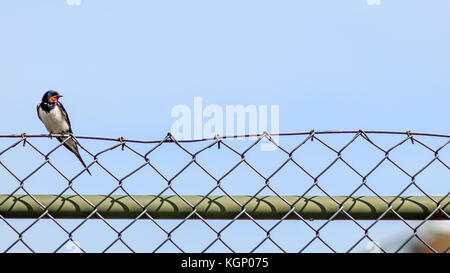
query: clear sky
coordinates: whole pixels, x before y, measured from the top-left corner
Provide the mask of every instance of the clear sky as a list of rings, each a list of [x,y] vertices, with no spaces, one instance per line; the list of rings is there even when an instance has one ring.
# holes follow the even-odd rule
[[[379,5],[369,5],[367,0],[339,1],[324,0],[306,1],[231,0],[227,1],[190,0],[155,1],[81,0],[80,5],[69,5],[65,0],[17,1],[0,1],[0,93],[3,99],[0,109],[0,134],[47,133],[36,115],[36,106],[47,89],[57,90],[64,96],[61,100],[68,111],[75,134],[81,135],[146,139],[161,139],[167,134],[175,120],[170,114],[173,107],[180,104],[192,107],[195,96],[202,96],[204,105],[215,104],[224,108],[228,104],[280,105],[280,132],[291,132],[318,130],[407,130],[449,134],[450,68],[450,2],[446,0],[381,0]],[[113,181],[97,165],[92,168],[94,177],[81,176],[79,186],[82,193],[102,194],[111,192]],[[23,177],[43,159],[26,150],[1,158]],[[102,244],[89,243],[106,226],[93,221],[84,226],[86,232],[74,239],[89,250],[96,251],[113,240],[114,236],[102,239]],[[53,170],[46,167],[27,185],[32,193],[56,193],[65,187],[40,179]],[[65,238],[51,244],[44,240],[51,232],[42,220],[42,227],[31,228],[29,238],[37,248],[48,252]],[[104,161],[122,176],[135,165],[132,155],[124,156],[115,151]],[[243,243],[242,238],[253,238],[252,226],[243,222],[234,227],[241,230],[228,238],[242,251],[249,251],[258,242]],[[136,225],[137,235],[126,235],[136,242],[138,251],[146,251],[162,240],[147,237],[148,247],[140,238],[147,228],[156,229],[149,223],[140,223]],[[200,251],[209,240],[198,242],[182,234],[196,234],[196,222],[189,222],[179,236],[187,250]],[[328,239],[334,238],[337,249],[345,250],[347,240],[335,234],[342,232],[350,236],[352,223],[335,222]],[[169,172],[176,170],[175,150],[160,153],[160,166]],[[210,188],[180,183],[180,192],[186,194],[203,194]],[[2,193],[9,193],[18,186],[3,168],[0,178],[12,181],[0,187]],[[254,194],[258,188],[246,185],[228,188],[235,194]],[[291,240],[280,231],[279,240],[284,241],[288,251],[298,250],[301,243]],[[254,161],[266,169],[275,168],[267,159],[276,160],[277,156],[264,155]],[[440,181],[449,181],[449,170],[439,165],[433,174]],[[397,185],[381,185],[379,190],[388,195],[398,194],[402,187]],[[447,183],[428,187],[433,194],[444,195],[450,190]],[[300,195],[302,189],[283,185],[280,177],[280,190],[283,194]],[[156,189],[141,190],[140,181],[129,186],[135,194],[156,193]],[[329,186],[333,194],[347,194],[356,187],[351,187]],[[310,167],[319,170],[324,159],[311,156]],[[57,140],[32,140],[48,150]],[[414,165],[417,160],[399,152],[398,159]],[[10,232],[6,241],[0,242],[0,252],[17,236]],[[79,164],[62,150],[56,154],[72,164]],[[99,150],[102,144],[86,141],[86,147]],[[60,167],[74,175],[76,171],[60,162]],[[295,223],[287,223],[285,229],[295,232]],[[0,150],[12,141],[1,139]],[[14,222],[25,227],[29,221],[19,220]],[[311,250],[323,251],[323,245],[319,244]],[[210,167],[222,170],[219,161]],[[0,230],[9,230],[5,223],[0,223]],[[138,175],[135,181],[146,178],[144,173]],[[386,167],[383,175],[393,175]],[[25,251],[24,246],[18,246],[16,251]],[[265,251],[277,251],[271,245]],[[164,251],[173,251],[169,245]],[[116,251],[125,250],[118,245]],[[29,160],[23,161],[25,154]]]

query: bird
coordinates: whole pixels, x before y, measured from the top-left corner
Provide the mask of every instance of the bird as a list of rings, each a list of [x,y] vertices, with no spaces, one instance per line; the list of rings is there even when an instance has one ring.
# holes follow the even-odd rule
[[[63,105],[59,100],[62,96],[59,92],[53,90],[49,90],[43,95],[42,100],[37,106],[37,113],[38,117],[42,122],[46,128],[49,133],[49,137],[51,137],[51,134],[73,134],[70,122],[69,117]],[[77,144],[73,138],[66,139],[67,137],[58,136],[57,139],[59,141],[70,151],[77,157],[84,167],[88,173],[92,176],[91,172],[90,172],[82,158],[79,152]]]

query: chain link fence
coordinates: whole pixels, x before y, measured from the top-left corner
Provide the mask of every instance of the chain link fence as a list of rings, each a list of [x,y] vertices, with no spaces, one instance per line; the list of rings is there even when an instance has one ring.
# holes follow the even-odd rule
[[[191,140],[176,140],[170,133],[162,140],[148,141],[119,138],[72,136],[78,143],[84,159],[93,175],[89,176],[75,157],[64,148],[63,144],[45,135],[0,135],[0,251],[8,252],[410,252],[418,250],[428,252],[449,252],[450,176],[450,135],[404,132],[360,131],[313,131],[309,132],[228,136]],[[274,151],[261,151],[259,145],[264,142],[277,146]]]

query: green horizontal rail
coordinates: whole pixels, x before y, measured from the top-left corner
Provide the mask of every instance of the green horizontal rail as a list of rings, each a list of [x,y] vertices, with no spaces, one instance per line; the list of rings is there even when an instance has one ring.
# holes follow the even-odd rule
[[[115,195],[108,197],[100,195],[86,195],[82,197],[75,195],[65,195],[61,196],[51,195],[0,195],[0,215],[5,218],[35,218],[40,217],[46,212],[44,218],[49,218],[48,214],[55,218],[85,218],[92,214],[91,218],[98,218],[97,213],[91,214],[96,210],[103,217],[107,219],[133,219],[137,217],[143,212],[143,208],[136,201],[143,205],[151,217],[157,219],[184,219],[192,213],[193,209],[189,204],[195,207],[197,213],[206,219],[233,219],[242,212],[243,208],[233,200],[245,205],[245,211],[255,219],[281,219],[293,208],[277,196],[257,196],[253,199],[249,196],[210,196],[206,197],[202,196],[162,196],[140,195],[129,196],[123,195]],[[419,220],[426,219],[433,213],[429,219],[442,219],[449,220],[447,216],[450,212],[450,197],[432,196],[438,203],[425,196],[412,196],[395,198],[391,196],[382,196],[388,203],[375,196],[364,196],[348,198],[344,196],[335,196],[331,198],[326,196],[282,196],[285,200],[294,205],[295,211],[305,219],[328,219],[340,210],[340,206],[333,199],[342,204],[342,209],[356,219],[377,219],[384,214],[383,219],[399,219],[393,210],[404,219],[411,220]],[[350,219],[341,210],[333,219]],[[291,212],[285,219],[300,219],[295,213]],[[238,219],[249,219],[246,214],[242,213]],[[190,219],[198,219],[197,215],[193,214]],[[144,214],[141,219],[149,218]],[[391,209],[386,213],[389,208],[391,204]],[[83,197],[91,203],[86,202]]]

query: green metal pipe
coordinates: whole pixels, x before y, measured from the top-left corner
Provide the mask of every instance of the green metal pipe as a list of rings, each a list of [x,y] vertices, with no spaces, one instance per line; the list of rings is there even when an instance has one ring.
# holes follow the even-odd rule
[[[151,202],[146,208],[149,215],[156,219],[185,219],[194,209],[182,199],[188,201],[192,206],[196,205],[196,212],[206,219],[233,219],[242,211],[242,207],[227,196],[209,196],[205,198],[201,196],[167,196],[135,195],[131,197],[124,195],[114,195],[106,198],[101,195],[84,195],[83,197],[96,207],[99,214],[106,219],[133,219],[143,212],[143,208],[133,200],[133,198],[144,206]],[[55,218],[87,218],[95,209],[78,195],[64,195],[59,197],[55,195],[32,195],[37,201],[47,209],[49,214]],[[281,219],[291,210],[291,206],[276,196],[258,196],[252,199],[248,196],[231,196],[238,202],[245,205],[246,212],[256,219]],[[305,219],[328,219],[338,211],[341,206],[327,196],[282,196],[291,204],[295,203],[295,211]],[[33,198],[27,195],[0,195],[0,215],[6,218],[38,218],[46,211]],[[398,197],[391,205],[393,209],[405,220],[421,220],[427,218],[438,206],[434,201],[424,196]],[[361,196],[348,198],[343,205],[343,209],[355,219],[378,219],[390,206],[377,196]],[[439,208],[430,219],[442,219],[449,220],[443,212],[450,215],[450,197],[432,197],[439,202]],[[391,210],[381,219],[399,219]],[[335,200],[341,203],[348,197],[342,196],[333,196]],[[334,219],[349,219],[344,213],[340,212]],[[290,213],[285,219],[299,219],[295,213]],[[385,200],[390,203],[395,198],[390,196],[383,196]],[[249,219],[244,212],[239,219]],[[194,213],[190,219],[199,219]],[[99,218],[95,213],[91,218]],[[149,218],[144,215],[141,219]]]

